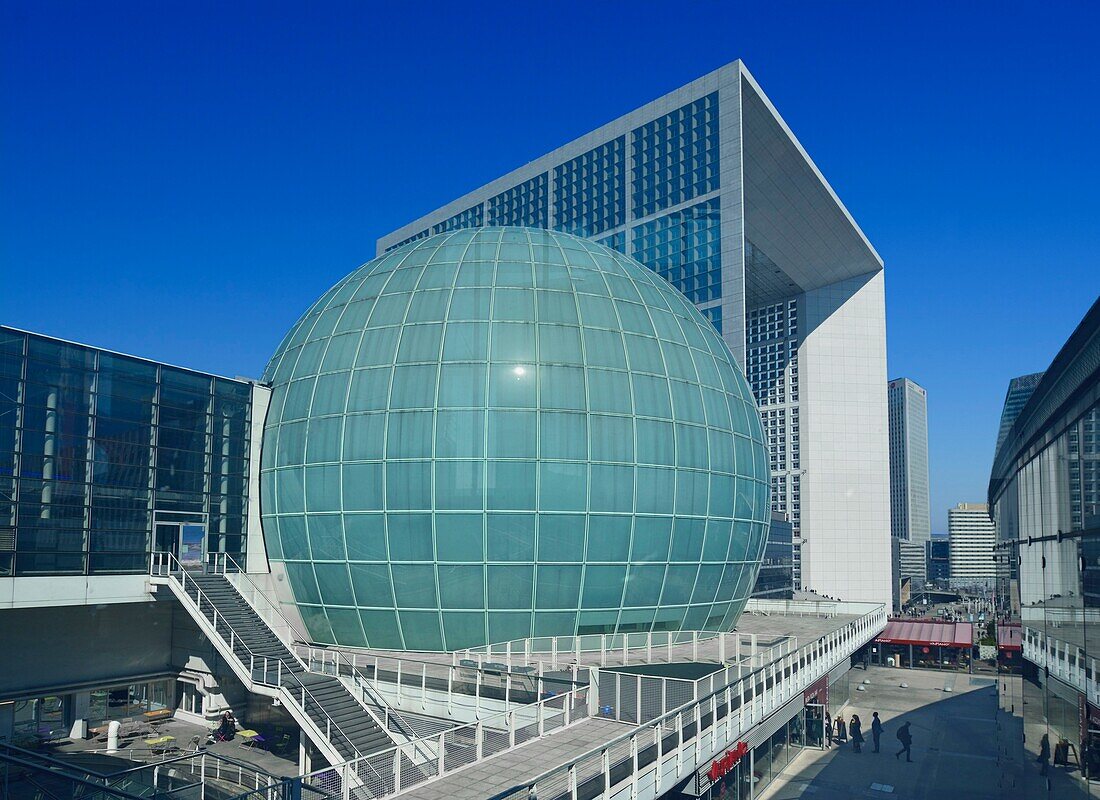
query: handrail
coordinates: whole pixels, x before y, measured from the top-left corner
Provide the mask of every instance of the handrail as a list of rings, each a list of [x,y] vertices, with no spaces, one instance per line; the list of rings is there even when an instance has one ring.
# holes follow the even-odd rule
[[[277,602],[272,600],[262,588],[252,579],[241,565],[229,553],[213,553],[213,560],[214,574],[223,574],[228,578],[229,573],[243,577],[257,594],[264,599],[271,612],[275,614],[283,625],[292,633],[296,633],[296,629],[282,613]],[[222,572],[218,573],[218,562],[219,556],[222,560]],[[230,573],[228,567],[230,563],[237,569],[234,573]],[[283,642],[288,645],[288,650],[296,641]],[[291,636],[292,641],[296,637]]]
[[[566,763],[547,770],[521,785],[525,787],[535,787],[553,775],[573,769],[576,765],[635,737],[641,732],[648,729],[659,729],[670,720],[684,721],[680,715],[693,706],[699,707],[716,696],[730,690],[735,684],[731,683],[700,698],[696,698],[647,722],[638,724],[634,728],[571,759]],[[830,650],[827,655],[823,655],[818,661],[826,665],[821,670],[818,680],[840,661]],[[878,611],[870,611],[847,624],[871,618]],[[794,697],[793,675],[787,679],[790,695]],[[697,740],[701,733],[700,726],[696,725],[692,738]],[[812,648],[817,642],[812,642],[798,649],[793,655],[806,648]],[[761,667],[748,674],[750,678],[767,667]],[[737,678],[736,683],[741,684],[746,676]],[[882,610],[882,605],[876,605],[876,610]],[[781,658],[786,658],[793,654],[789,653]],[[802,678],[802,686],[808,685]],[[780,706],[776,702],[772,710]],[[712,725],[716,724],[716,720],[712,720]],[[661,754],[658,750],[658,760]]]
[[[415,737],[415,731],[396,709],[390,707],[384,699],[372,691],[368,692],[368,678],[338,650],[334,650],[342,662],[348,665],[353,676],[359,676],[363,692],[384,715],[380,720],[369,708],[367,710],[385,730],[389,730],[389,716],[393,716],[401,734],[410,737]],[[214,568],[217,569],[217,557],[223,557],[223,570],[228,571],[227,566],[230,562],[237,570],[236,574],[243,576],[255,591],[271,608],[281,621],[289,630],[294,631],[294,628],[263,589],[252,580],[238,562],[228,553],[215,553]],[[287,643],[290,651],[307,671],[312,671],[309,662],[301,659],[295,650],[295,643]],[[336,677],[340,677],[338,668]]]
[[[75,773],[81,773],[101,777],[84,769],[60,762],[65,771],[51,769],[33,760],[23,758],[4,752],[0,752],[0,759],[33,770],[37,773],[46,773],[94,788],[96,792],[107,792],[127,800],[148,800],[140,796],[95,781],[79,777]],[[14,749],[21,752],[27,752],[19,748],[0,742],[0,747],[7,749]]]
[[[429,753],[423,762],[413,763],[413,767],[427,766],[435,761],[436,774],[419,772],[422,781],[453,772],[464,767],[465,763],[451,769],[446,769],[446,741],[460,735],[468,734],[468,741],[476,743],[480,761],[482,744],[486,738],[484,732],[488,726],[508,731],[509,747],[515,746],[516,730],[532,725],[537,726],[539,736],[543,735],[547,708],[560,703],[561,714],[564,718],[563,728],[580,722],[588,718],[588,697],[581,695],[595,689],[587,685],[559,695],[542,699],[536,703],[503,712],[383,750],[363,756],[335,768],[348,771],[343,773],[345,786],[348,774],[362,765],[379,775],[370,762],[393,763],[399,789],[404,789],[421,781],[415,779],[410,784],[404,769],[398,767],[408,748],[415,752]],[[314,777],[325,777],[333,772],[334,767],[325,767],[302,776],[304,780]],[[529,720],[517,725],[517,714],[521,714]]]
[[[191,583],[196,591],[195,603],[199,613],[205,617],[199,598],[205,598],[215,617],[211,622],[216,635],[229,645],[231,651],[243,667],[244,663],[236,656],[234,640],[250,655],[250,663],[248,669],[250,681],[266,686],[286,691],[289,697],[296,701],[294,694],[282,682],[285,676],[296,682],[295,689],[301,688],[302,694],[301,710],[309,717],[305,702],[305,695],[309,696],[325,719],[328,730],[321,732],[332,743],[331,731],[333,727],[342,736],[357,758],[363,755],[335,720],[325,711],[323,706],[292,671],[282,669],[284,658],[275,659],[277,663],[277,678],[280,682],[275,684],[270,683],[267,678],[270,656],[256,656],[244,641],[240,639],[233,627],[218,611],[212,600],[192,578]],[[162,551],[152,553],[150,573],[157,577],[175,577],[174,572],[171,568],[173,561],[178,567],[182,577],[177,579],[184,593],[189,595],[187,588],[187,572],[171,553]],[[263,659],[263,677],[258,682],[255,677],[255,664],[258,657]],[[159,555],[161,561],[167,561],[168,572],[165,576],[155,571]],[[230,632],[230,638],[228,642],[218,629],[217,622],[219,618]],[[294,660],[301,662],[291,649],[287,648]]]

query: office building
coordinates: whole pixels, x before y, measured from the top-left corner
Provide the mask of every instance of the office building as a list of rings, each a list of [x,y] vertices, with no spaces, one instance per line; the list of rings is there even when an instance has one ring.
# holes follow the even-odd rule
[[[486,224],[540,226],[591,238],[632,257],[670,281],[713,324],[745,372],[761,412],[769,449],[773,511],[787,515],[793,527],[796,586],[843,599],[888,602],[890,595],[890,517],[882,260],[744,65],[736,61],[611,122],[463,196],[378,240],[378,253],[441,232]]]
[[[910,579],[912,588],[915,592],[921,590],[927,581],[926,548],[926,543],[920,544],[899,539],[899,576]]]
[[[990,517],[987,503],[960,503],[948,511],[950,584],[957,588],[985,587],[991,589],[997,575],[994,554],[996,539],[993,523]]]
[[[948,537],[934,536],[926,543],[926,577],[929,582],[933,583],[939,588],[945,588],[950,578],[950,546]]]
[[[1001,438],[990,475],[989,500],[996,529],[998,558],[1008,580],[998,584],[999,611],[1021,625],[1022,673],[1001,680],[1001,708],[1021,718],[1028,735],[1011,758],[1033,762],[1044,734],[1052,744],[1065,740],[1084,761],[1089,775],[1097,774],[1100,745],[1100,710],[1096,661],[1100,654],[1100,487],[1100,304],[1097,300],[1052,361]],[[1068,798],[1081,796],[1077,786],[1052,781],[1044,798]]]
[[[1043,372],[1039,372],[1017,377],[1010,380],[1003,405],[995,451],[999,451],[1009,434],[1016,419],[1037,387],[1043,376]]]
[[[773,512],[763,558],[751,597],[761,598],[792,599],[794,589],[793,574],[793,564],[792,525],[783,516]]]
[[[151,550],[178,550],[181,542],[203,545],[208,552],[223,552],[244,563],[250,550],[263,553],[255,485],[249,485],[259,450],[258,428],[253,427],[253,414],[263,415],[269,390],[253,382],[224,378],[0,326],[0,576],[16,577],[14,595],[0,595],[0,605],[22,605],[21,578],[39,576],[50,579],[36,585],[50,587],[49,601],[59,605],[88,596],[109,597],[132,586],[142,593]],[[61,576],[89,576],[87,581],[75,581]],[[186,551],[201,560],[204,550]]]
[[[888,387],[888,411],[890,466],[891,531],[896,538],[922,546],[930,537],[928,435],[926,390],[908,378],[890,380]]]

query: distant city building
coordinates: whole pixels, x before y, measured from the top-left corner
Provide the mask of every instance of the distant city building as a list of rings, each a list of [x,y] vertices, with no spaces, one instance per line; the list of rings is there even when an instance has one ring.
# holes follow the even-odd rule
[[[1015,421],[1039,384],[1044,374],[1042,371],[1014,378],[1010,380],[1004,403],[1000,421],[996,450],[999,451],[1007,437]]]
[[[950,554],[949,539],[945,537],[934,537],[925,543],[926,557],[926,581],[942,586],[948,583],[950,576]]]
[[[888,387],[891,517],[891,533],[896,538],[921,545],[930,538],[928,437],[926,390],[907,377],[889,381]]]
[[[744,371],[761,412],[769,449],[772,510],[786,515],[792,525],[796,587],[847,600],[886,602],[889,593],[889,448],[885,432],[887,384],[882,260],[744,65],[734,61],[430,212],[377,240],[378,254],[433,234],[485,225],[519,225],[563,231],[587,237],[635,258],[673,284],[713,324]]]
[[[899,559],[900,577],[910,579],[914,589],[921,589],[927,581],[927,571],[925,547],[925,543],[918,543],[899,540]]]
[[[992,587],[997,574],[994,553],[996,537],[993,523],[989,515],[988,505],[983,503],[961,503],[948,511],[948,518],[950,549],[950,585],[959,588],[982,585]]]
[[[793,595],[793,548],[792,525],[783,515],[773,513],[764,553],[764,556],[751,597],[778,599],[790,599]]]

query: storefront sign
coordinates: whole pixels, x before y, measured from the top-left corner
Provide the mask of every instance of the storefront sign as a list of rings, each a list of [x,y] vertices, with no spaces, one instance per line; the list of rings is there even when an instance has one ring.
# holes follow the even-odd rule
[[[730,772],[749,751],[748,745],[744,741],[740,741],[734,748],[728,751],[719,758],[712,762],[707,772],[708,777],[713,784]]]
[[[824,706],[828,706],[828,690],[829,686],[828,679],[828,675],[824,675],[805,690],[803,699],[805,704],[811,704],[816,703]]]

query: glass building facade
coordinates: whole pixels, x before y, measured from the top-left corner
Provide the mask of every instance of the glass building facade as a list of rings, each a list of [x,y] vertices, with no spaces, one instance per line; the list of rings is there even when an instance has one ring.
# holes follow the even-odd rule
[[[1022,408],[1010,409],[1012,391],[1006,400],[1006,411],[1015,417],[1000,437],[990,482],[989,501],[997,535],[998,588],[1001,622],[1021,625],[1023,675],[1001,674],[1002,707],[1023,718],[1023,739],[1017,743],[1024,764],[1033,765],[1045,735],[1054,764],[1044,782],[1043,797],[1070,798],[1100,795],[1100,709],[1100,366],[1100,304],[1096,303],[1053,361]],[[1067,764],[1058,764],[1058,744],[1067,744]]]
[[[672,283],[717,330],[744,371],[762,414],[770,457],[772,510],[791,521],[794,586],[845,599],[886,602],[890,594],[889,502],[889,452],[882,385],[886,383],[885,310],[881,260],[742,63],[734,61],[581,136],[379,238],[378,256],[429,235],[466,214],[460,228],[482,224],[466,211],[480,207],[486,224],[532,226],[588,237],[634,259]]]
[[[419,650],[448,650],[533,636],[685,629],[728,630],[752,591],[769,522],[768,464],[760,420],[748,384],[715,329],[668,283],[623,254],[571,235],[521,228],[485,228],[435,235],[390,252],[361,267],[326,293],[290,331],[267,367],[273,393],[264,434],[261,499],[269,557],[283,562],[294,597],[314,640],[348,645]]]
[[[243,555],[246,536],[251,400],[252,384],[189,371],[0,326],[0,576],[144,573],[153,549],[178,552],[183,529],[205,541],[205,551]]]

